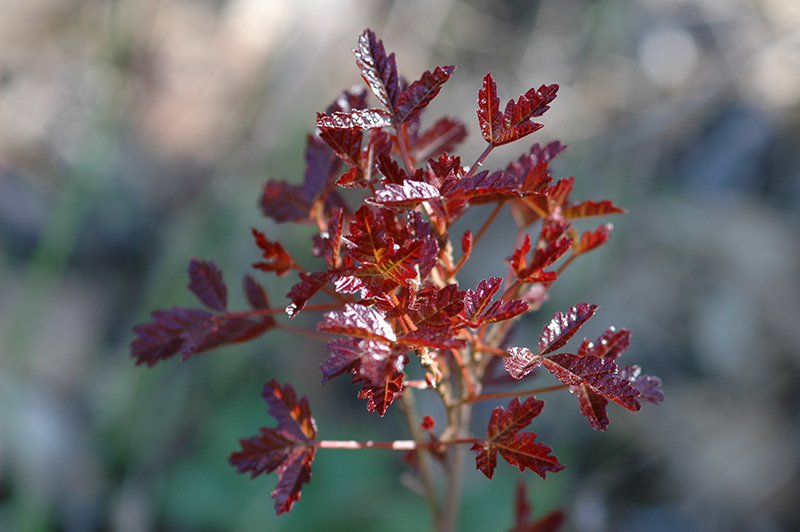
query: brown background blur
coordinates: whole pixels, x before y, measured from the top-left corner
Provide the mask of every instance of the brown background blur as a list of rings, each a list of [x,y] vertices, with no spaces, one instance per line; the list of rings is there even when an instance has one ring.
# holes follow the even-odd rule
[[[271,177],[300,181],[304,133],[340,90],[361,82],[351,51],[362,29],[371,27],[397,55],[400,73],[411,80],[439,64],[459,67],[425,116],[458,115],[471,133],[459,155],[467,165],[483,150],[473,110],[482,75],[491,70],[504,102],[541,83],[560,83],[561,89],[535,141],[561,140],[573,147],[554,163],[556,177],[576,176],[576,198],[611,199],[630,213],[617,218],[611,244],[578,262],[555,287],[548,307],[525,320],[517,344],[534,343],[545,318],[582,300],[601,304],[587,337],[613,324],[633,330],[633,344],[624,358],[663,378],[667,402],[634,414],[612,407],[608,433],[593,432],[570,396],[552,397],[534,429],[568,467],[546,481],[524,474],[539,510],[561,505],[569,511],[571,531],[788,531],[800,529],[800,74],[800,3],[795,0],[1,0],[0,5],[0,531],[410,530],[427,528],[426,506],[402,485],[403,466],[392,452],[319,451],[311,483],[290,515],[275,519],[270,497],[275,475],[249,482],[224,462],[238,441],[270,423],[258,394],[266,379],[288,380],[311,401],[323,438],[405,439],[397,411],[381,419],[367,411],[346,379],[319,387],[323,346],[275,332],[250,344],[148,370],[127,359],[132,327],[156,308],[193,304],[184,271],[192,255],[215,261],[225,272],[234,308],[244,306],[237,280],[258,257],[248,229],[256,226],[308,260],[308,230],[271,224],[255,208],[262,182]],[[466,477],[462,530],[507,530],[518,471],[502,466],[491,483],[472,469]],[[460,279],[466,288],[488,275],[501,275],[514,238],[509,219],[503,218],[475,252],[484,258]],[[527,141],[494,152],[486,164],[500,167],[529,146]],[[276,306],[294,279],[267,280]],[[492,404],[475,414],[481,424]]]

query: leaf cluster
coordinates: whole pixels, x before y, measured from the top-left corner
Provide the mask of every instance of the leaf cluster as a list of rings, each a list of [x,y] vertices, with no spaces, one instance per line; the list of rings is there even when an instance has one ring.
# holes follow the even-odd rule
[[[544,127],[538,122],[557,96],[559,85],[543,85],[507,102],[502,112],[496,84],[488,73],[478,91],[478,127],[487,147],[470,167],[452,153],[466,137],[466,127],[456,118],[443,117],[424,127],[422,113],[455,71],[455,66],[439,66],[408,84],[398,73],[396,61],[372,31],[366,30],[358,37],[354,58],[367,87],[343,91],[315,121],[316,130],[306,136],[305,171],[300,186],[273,179],[265,184],[258,204],[264,215],[279,223],[300,223],[313,225],[312,252],[319,259],[315,268],[304,269],[283,246],[256,229],[251,230],[261,257],[252,267],[260,272],[297,276],[284,309],[290,320],[302,312],[324,312],[313,334],[329,336],[319,367],[322,383],[347,373],[369,411],[383,416],[396,400],[419,389],[438,394],[448,417],[445,428],[435,435],[432,417],[425,415],[420,433],[415,411],[407,412],[414,442],[391,444],[317,441],[316,423],[305,398],[298,400],[291,385],[268,381],[262,395],[278,425],[240,442],[241,450],[230,455],[230,463],[243,473],[277,472],[279,480],[273,494],[277,514],[288,511],[310,478],[316,447],[383,447],[412,449],[417,460],[410,460],[423,476],[427,454],[446,463],[448,447],[471,443],[478,469],[491,479],[499,456],[512,466],[533,471],[542,477],[564,467],[535,433],[524,430],[544,408],[534,391],[487,393],[498,382],[493,371],[502,366],[509,382],[532,376],[541,365],[561,383],[548,389],[567,388],[578,398],[580,411],[595,429],[606,430],[609,400],[635,412],[643,401],[657,403],[663,400],[657,377],[645,375],[638,366],[618,367],[617,360],[630,344],[630,331],[611,327],[593,342],[585,339],[573,353],[560,351],[597,310],[598,306],[581,302],[547,320],[536,349],[509,346],[514,324],[525,313],[537,311],[546,300],[548,291],[574,259],[608,242],[613,226],[608,223],[579,233],[574,225],[583,219],[625,212],[610,201],[572,201],[573,178],[553,179],[549,163],[567,148],[557,141],[544,145],[536,143],[501,170],[479,170],[493,148],[519,140]],[[137,363],[151,365],[181,352],[182,359],[224,344],[244,341],[280,327],[263,285],[247,274],[242,285],[251,309],[239,312],[227,311],[227,287],[214,263],[193,259],[189,266],[190,287],[205,309],[177,308],[152,312],[152,321],[135,327],[131,352]],[[518,226],[518,239],[509,248],[504,275],[481,280],[476,287],[461,288],[456,277],[499,212],[507,207]],[[483,439],[471,438],[467,415],[473,402],[522,395],[493,410]],[[451,236],[452,227],[473,205],[492,204],[495,210],[478,231]],[[517,530],[555,530],[559,517],[530,525],[524,501],[517,504]],[[414,359],[426,370],[423,381],[407,380],[405,369]],[[352,206],[341,193],[341,188],[361,191],[361,202]],[[370,107],[369,92],[378,103]]]

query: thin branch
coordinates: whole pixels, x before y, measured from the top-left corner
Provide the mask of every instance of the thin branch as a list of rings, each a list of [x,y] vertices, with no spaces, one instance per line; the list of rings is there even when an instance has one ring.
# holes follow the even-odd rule
[[[497,205],[490,215],[484,223],[476,235],[473,240],[473,247],[480,240],[486,231],[491,225],[501,210],[505,203],[501,202],[497,204]]]
[[[281,322],[277,322],[274,327],[296,335],[303,336],[327,343],[331,340],[331,337],[323,333],[317,331],[294,326]]]
[[[477,169],[482,166],[482,163],[489,154],[495,148],[490,144],[478,158],[463,179],[466,179],[472,177]]]

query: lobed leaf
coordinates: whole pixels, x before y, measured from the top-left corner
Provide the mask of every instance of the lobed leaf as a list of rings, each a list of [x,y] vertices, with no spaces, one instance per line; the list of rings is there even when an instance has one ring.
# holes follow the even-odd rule
[[[253,267],[266,272],[274,272],[280,276],[284,275],[293,269],[297,267],[295,262],[285,249],[280,242],[268,240],[263,233],[255,229],[251,229],[256,241],[256,245],[262,250],[263,261],[253,264]]]
[[[578,398],[581,414],[587,418],[591,426],[596,430],[605,431],[609,421],[606,408],[608,404],[608,400],[602,395],[595,392],[587,385],[583,384],[575,386],[571,386],[570,391]]]
[[[390,113],[381,109],[356,109],[348,113],[342,112],[335,112],[330,115],[317,113],[316,126],[322,129],[335,130],[363,130],[387,127],[392,125],[392,118]]]
[[[367,411],[372,412],[377,411],[382,418],[387,409],[392,403],[402,392],[404,374],[398,371],[388,375],[380,385],[376,386],[365,383],[358,396],[359,399],[367,399]]]
[[[367,29],[359,36],[357,47],[353,51],[362,76],[369,87],[378,99],[387,109],[394,110],[400,94],[399,81],[394,53],[387,55],[382,41],[376,37],[375,33]]]
[[[403,210],[411,210],[421,203],[439,197],[439,193],[438,189],[424,182],[418,181],[404,180],[401,185],[389,183],[385,185],[384,189],[376,192],[374,198],[368,198],[366,202],[376,205],[381,205],[388,208]]]
[[[277,516],[290,510],[294,502],[299,501],[302,486],[311,480],[311,465],[315,453],[316,423],[311,413],[305,396],[298,401],[291,385],[281,387],[274,379],[265,385],[262,396],[268,405],[268,413],[277,419],[279,425],[274,428],[260,428],[261,434],[252,438],[239,440],[242,450],[231,454],[228,461],[241,473],[250,473],[252,478],[264,472],[268,473],[276,470],[279,478],[278,483],[272,493]]]
[[[565,313],[557,312],[548,324],[544,327],[543,332],[538,342],[538,354],[543,355],[555,351],[563,346],[597,310],[598,306],[593,304],[581,303],[572,307]]]
[[[383,314],[376,309],[353,303],[347,303],[344,311],[333,311],[326,313],[317,328],[321,331],[341,334],[362,339],[374,339],[395,342],[397,338],[395,333],[391,326],[385,319]]]
[[[577,352],[578,356],[596,356],[602,358],[609,358],[616,360],[630,345],[630,331],[624,328],[617,331],[614,327],[610,327],[593,342],[590,342],[587,337],[583,341]]]
[[[427,106],[430,102],[439,92],[442,86],[449,78],[456,66],[446,66],[444,67],[436,67],[433,73],[429,71],[425,71],[420,79],[412,83],[399,97],[396,104],[392,109],[394,110],[394,125],[398,126],[416,117],[421,110]]]
[[[544,480],[547,472],[558,472],[565,467],[558,462],[557,457],[550,454],[553,450],[548,446],[539,442],[535,442],[536,434],[531,432],[521,432],[496,444],[497,449],[509,465],[516,466],[522,473],[527,468],[539,475]]]
[[[613,401],[632,411],[638,411],[641,407],[637,399],[641,395],[627,380],[618,374],[616,362],[612,359],[589,356],[581,357],[577,355],[568,353],[562,353],[539,358],[542,365],[560,381],[571,386],[577,386],[584,385],[593,392]]]
[[[640,366],[625,366],[619,371],[620,377],[629,381],[634,388],[640,393],[640,398],[653,404],[658,404],[664,401],[664,395],[660,388],[662,382],[658,377],[642,374]]]
[[[573,244],[572,251],[574,257],[592,250],[606,243],[609,239],[613,225],[609,223],[599,227],[594,231],[587,231],[582,234],[580,239]]]
[[[213,310],[224,311],[227,305],[227,289],[223,280],[222,273],[213,262],[199,261],[193,258],[190,263],[188,269],[190,280],[188,287],[198,298],[202,303]]]

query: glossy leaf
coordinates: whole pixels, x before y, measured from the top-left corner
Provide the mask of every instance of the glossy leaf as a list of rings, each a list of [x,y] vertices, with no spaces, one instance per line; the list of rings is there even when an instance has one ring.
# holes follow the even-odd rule
[[[565,313],[557,312],[548,324],[544,327],[543,332],[538,342],[539,355],[543,355],[555,351],[563,346],[597,310],[598,306],[585,303],[581,303],[572,307]]]
[[[343,311],[333,311],[326,313],[318,326],[318,330],[326,332],[341,334],[357,338],[382,340],[392,342],[396,341],[397,337],[390,324],[385,320],[384,315],[376,309],[356,304],[348,303]]]
[[[638,411],[641,407],[637,399],[641,395],[628,381],[618,374],[616,363],[611,359],[592,356],[581,357],[573,354],[563,353],[540,358],[542,365],[561,382],[574,386],[584,385],[592,391],[609,399],[632,411]]]
[[[367,109],[363,110],[357,109],[348,113],[342,112],[336,112],[330,115],[318,113],[316,121],[316,126],[322,129],[335,130],[366,130],[391,126],[392,122],[391,114],[381,109]]]
[[[304,307],[308,301],[328,283],[330,275],[326,272],[317,272],[309,274],[302,272],[299,275],[300,279],[299,283],[295,284],[287,295],[291,302],[286,308],[286,312],[291,319],[296,316]]]
[[[389,110],[395,110],[400,93],[399,81],[394,53],[387,55],[382,41],[376,37],[375,33],[368,29],[359,36],[357,47],[353,51],[363,79],[381,103]]]
[[[190,281],[188,287],[198,298],[202,303],[213,310],[224,311],[227,305],[227,289],[223,280],[222,273],[213,262],[199,261],[196,259],[192,259],[189,265],[188,270]]]
[[[630,331],[624,328],[617,331],[614,327],[610,327],[592,343],[588,339],[584,339],[577,353],[580,356],[596,356],[602,358],[609,358],[616,360],[630,345]]]
[[[509,465],[516,466],[522,472],[527,468],[545,479],[547,472],[558,472],[565,467],[558,462],[557,457],[550,454],[553,450],[548,446],[539,442],[535,442],[536,434],[531,432],[522,432],[495,444],[501,455]]]
[[[412,119],[424,108],[428,105],[433,98],[438,94],[443,84],[447,81],[454,70],[456,66],[447,66],[443,67],[436,67],[433,73],[429,71],[425,71],[420,79],[414,82],[400,95],[394,108],[394,122],[396,126]]]
[[[626,366],[619,371],[620,377],[629,381],[634,388],[640,393],[640,398],[645,401],[649,402],[653,404],[658,404],[664,401],[664,394],[660,388],[661,384],[661,380],[657,377],[643,374],[640,366]]]
[[[290,510],[294,502],[299,501],[301,486],[311,480],[311,466],[316,449],[314,442],[317,433],[316,422],[311,414],[306,397],[298,401],[291,385],[281,386],[274,380],[265,385],[262,396],[268,405],[268,413],[278,421],[277,428],[261,428],[261,435],[252,438],[239,440],[242,450],[231,454],[228,461],[241,473],[250,473],[252,478],[264,472],[268,473],[277,470],[279,481],[272,493],[277,516]]]
[[[370,412],[376,412],[383,417],[387,409],[402,391],[404,375],[402,372],[396,372],[387,376],[381,384],[377,386],[372,386],[367,383],[365,383],[358,396],[359,399],[367,399],[367,410]]]
[[[383,190],[376,191],[375,197],[367,200],[371,204],[384,206],[384,207],[402,210],[408,210],[412,209],[421,203],[439,197],[439,190],[425,182],[405,180],[401,185],[393,184],[386,184]]]

